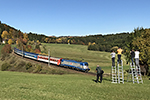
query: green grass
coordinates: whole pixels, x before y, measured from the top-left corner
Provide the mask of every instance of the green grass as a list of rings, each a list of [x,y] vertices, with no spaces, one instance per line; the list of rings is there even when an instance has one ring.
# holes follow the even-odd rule
[[[89,76],[73,74],[63,75],[51,75],[23,73],[16,72],[12,72],[0,71],[0,100],[148,100],[150,97],[149,92],[150,94],[150,87],[149,80],[145,78],[144,80],[144,84],[134,84],[125,82],[124,84],[114,84],[109,81],[108,78],[104,78],[103,83],[96,83],[94,82],[95,78],[94,76]]]
[[[56,57],[61,57],[65,59],[66,58],[75,60],[79,61],[88,62],[92,72],[96,72],[95,71],[97,64],[99,64],[105,72],[106,73],[110,73],[111,69],[111,57],[109,52],[93,51],[87,50],[88,46],[84,45],[78,45],[70,44],[72,45],[64,44],[50,44],[42,43],[42,45],[46,45],[47,49],[50,49],[50,55]],[[126,57],[122,56],[123,62],[124,60],[124,65],[128,67],[124,67],[128,69],[129,66],[125,64],[126,62],[125,63],[125,58]],[[116,55],[116,59],[117,61],[117,57]]]
[[[97,78],[94,76],[87,75],[73,74],[65,74],[61,75],[55,74],[56,75],[42,74],[35,74],[19,72],[1,71],[0,72],[0,100],[149,100],[150,96],[149,94],[150,92],[150,86],[149,82],[150,82],[147,77],[143,77],[143,84],[134,84],[131,82],[126,83],[126,76],[125,79],[125,83],[123,84],[115,84],[111,83],[110,78],[111,77],[104,77],[103,83],[96,83],[93,81]],[[98,64],[104,69],[105,73],[110,73],[111,67],[111,60],[110,53],[106,52],[93,51],[89,51],[87,50],[87,46],[79,45],[54,44],[42,44],[47,46],[47,49],[50,49],[50,52],[51,56],[71,59],[78,60],[82,60],[88,62],[90,67],[92,71],[95,71],[96,65]],[[124,63],[124,69],[128,69],[129,66]],[[13,58],[8,58],[7,62]],[[4,61],[0,61],[0,66],[3,62]],[[121,58],[124,60],[125,63],[124,57]],[[0,45],[0,49],[2,48]]]

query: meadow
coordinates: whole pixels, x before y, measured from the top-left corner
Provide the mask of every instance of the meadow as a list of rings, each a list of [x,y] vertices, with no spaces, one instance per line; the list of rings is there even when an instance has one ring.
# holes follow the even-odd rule
[[[75,74],[69,73],[71,74],[65,74],[61,75],[55,74],[37,74],[21,72],[1,71],[0,72],[0,100],[149,100],[150,96],[149,94],[150,92],[150,86],[148,77],[143,77],[143,84],[136,84],[138,83],[133,84],[132,82],[126,82],[126,76],[125,79],[125,83],[123,84],[117,84],[111,83],[110,77],[104,77],[102,83],[95,83],[96,76],[87,75]],[[92,72],[94,72],[97,64],[98,64],[104,69],[105,73],[110,73],[111,67],[111,58],[110,53],[106,52],[93,51],[89,51],[87,50],[87,46],[82,45],[78,45],[56,44],[43,44],[41,45],[46,45],[46,48],[51,50],[50,51],[51,56],[58,57],[75,60],[88,62]],[[124,70],[129,68],[127,67],[130,67],[124,63]],[[125,63],[124,55],[122,58]],[[1,46],[0,49],[2,48]]]
[[[60,57],[66,59],[70,59],[84,62],[88,62],[89,64],[89,66],[92,72],[95,72],[96,66],[99,65],[100,65],[105,72],[106,73],[110,73],[111,71],[111,59],[110,52],[93,51],[87,50],[88,46],[84,45],[79,45],[69,44],[71,45],[65,44],[52,44],[42,43],[42,45],[46,45],[47,50],[50,49],[50,55],[56,57]],[[124,55],[122,55],[122,59],[124,63],[124,70],[129,68],[129,65],[127,65],[125,59]],[[116,62],[117,60],[117,55],[116,57]]]
[[[150,92],[150,83],[149,85],[150,79],[149,81],[146,77],[144,80],[144,84],[134,84],[130,82],[126,82],[123,84],[114,84],[106,77],[104,78],[103,83],[95,83],[94,81],[96,77],[94,76],[83,75],[77,74],[71,74],[57,75],[37,74],[26,73],[16,72],[0,71],[0,100],[149,100],[150,96],[149,94]]]

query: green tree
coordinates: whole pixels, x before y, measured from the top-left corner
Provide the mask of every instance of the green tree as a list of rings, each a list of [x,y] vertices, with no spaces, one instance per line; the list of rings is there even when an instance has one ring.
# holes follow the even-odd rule
[[[141,36],[136,38],[132,43],[135,48],[136,49],[140,50],[140,59],[142,62],[143,63],[147,63],[150,67],[150,29],[145,29],[145,31],[141,33],[143,34]]]

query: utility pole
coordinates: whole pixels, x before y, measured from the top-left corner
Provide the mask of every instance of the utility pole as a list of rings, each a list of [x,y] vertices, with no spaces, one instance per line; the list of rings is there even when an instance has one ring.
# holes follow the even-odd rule
[[[50,65],[50,49],[48,49],[48,68]]]
[[[22,58],[23,56],[23,45],[22,47]]]

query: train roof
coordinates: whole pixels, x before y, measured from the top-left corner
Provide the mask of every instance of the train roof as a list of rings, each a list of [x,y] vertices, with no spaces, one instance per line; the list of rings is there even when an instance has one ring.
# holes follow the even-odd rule
[[[35,54],[33,55],[37,55],[39,54],[29,52],[23,51],[24,53]],[[20,50],[16,48],[15,47],[16,50],[21,51],[23,50]]]
[[[37,55],[40,55],[38,54],[29,52],[23,51],[26,53]]]
[[[70,60],[62,59],[62,61],[72,62],[77,63],[82,63],[89,64],[86,62],[81,62],[73,60]]]
[[[50,56],[51,59],[61,59],[63,58],[52,57]],[[37,56],[47,57],[49,56],[47,56],[38,54],[40,55]]]

